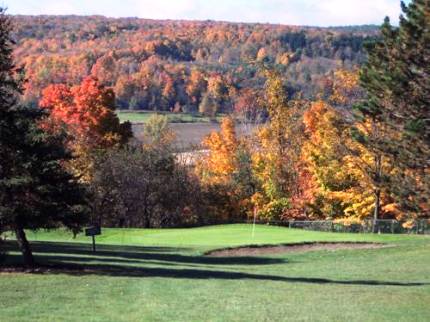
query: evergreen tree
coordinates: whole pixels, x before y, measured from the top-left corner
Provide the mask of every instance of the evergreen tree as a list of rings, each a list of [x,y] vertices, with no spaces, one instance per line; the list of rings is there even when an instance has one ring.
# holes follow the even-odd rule
[[[424,215],[430,213],[430,37],[430,0],[413,0],[408,7],[402,1],[402,9],[405,15],[400,17],[400,24],[398,28],[392,27],[387,17],[381,29],[382,39],[367,46],[369,58],[361,73],[361,83],[367,93],[367,101],[359,107],[365,117],[384,127],[389,135],[376,142],[368,142],[379,155],[387,157],[395,166],[399,168],[398,175],[391,177],[390,188],[405,211]]]
[[[25,234],[25,229],[36,230],[42,228],[54,228],[61,224],[77,232],[86,219],[87,210],[83,187],[78,184],[77,179],[64,170],[62,163],[71,157],[65,147],[65,135],[51,135],[43,131],[39,125],[46,114],[39,109],[21,106],[18,101],[22,91],[18,73],[13,63],[12,56],[12,42],[10,36],[12,26],[10,18],[6,15],[4,9],[0,9],[0,223],[3,228],[14,232],[26,266],[30,267],[34,265],[33,255]]]

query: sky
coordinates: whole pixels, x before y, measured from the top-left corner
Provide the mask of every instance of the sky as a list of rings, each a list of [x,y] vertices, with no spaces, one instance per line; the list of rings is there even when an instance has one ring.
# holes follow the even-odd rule
[[[9,14],[21,14],[30,15],[49,14],[102,15],[110,17],[133,17],[159,19],[215,20],[241,22],[279,23],[283,24],[296,25],[328,26],[341,25],[381,24],[385,16],[389,16],[393,23],[397,23],[400,12],[400,0],[0,0],[0,4],[7,7]]]

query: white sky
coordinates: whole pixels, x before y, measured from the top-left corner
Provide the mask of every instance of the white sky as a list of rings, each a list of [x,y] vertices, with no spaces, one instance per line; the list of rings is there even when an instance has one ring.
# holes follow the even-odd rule
[[[48,14],[104,15],[111,17],[135,17],[159,19],[168,19],[217,20],[243,22],[263,22],[302,25],[315,25],[319,26],[340,25],[381,24],[385,16],[389,15],[393,22],[397,24],[400,11],[400,0],[215,0],[80,0],[1,0],[0,3],[7,7],[10,14],[25,14],[29,15]]]

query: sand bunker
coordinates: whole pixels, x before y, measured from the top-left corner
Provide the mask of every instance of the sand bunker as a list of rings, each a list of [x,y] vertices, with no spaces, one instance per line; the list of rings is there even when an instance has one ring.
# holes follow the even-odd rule
[[[252,256],[274,254],[297,252],[303,252],[319,250],[326,250],[330,251],[350,249],[376,249],[388,247],[388,245],[375,243],[360,243],[341,242],[337,243],[312,243],[290,244],[279,245],[253,246],[249,246],[216,250],[207,253],[206,255],[215,257],[248,256]]]

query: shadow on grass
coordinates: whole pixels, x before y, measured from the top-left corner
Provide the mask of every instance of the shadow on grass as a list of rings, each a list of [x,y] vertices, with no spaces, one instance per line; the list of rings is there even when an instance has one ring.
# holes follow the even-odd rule
[[[42,264],[47,260],[55,259],[75,262],[93,262],[97,261],[114,263],[116,262],[131,263],[138,263],[142,264],[149,263],[163,264],[167,262],[172,262],[180,264],[221,265],[264,265],[286,263],[285,259],[270,258],[245,256],[233,257],[213,257],[184,255],[179,253],[190,249],[185,248],[155,247],[122,246],[104,245],[97,246],[97,251],[95,254],[90,248],[91,246],[87,244],[51,242],[32,242],[31,246],[36,258]],[[7,242],[6,247],[8,251],[16,250],[15,243],[11,242]],[[13,262],[19,260],[19,256],[8,255],[9,260]],[[44,254],[52,254],[49,256],[44,256]]]
[[[147,247],[101,246],[99,251],[95,254],[88,250],[87,244],[49,243],[39,242],[32,245],[40,266],[32,273],[47,274],[64,274],[74,276],[82,276],[87,275],[121,277],[148,278],[153,277],[202,280],[207,279],[272,281],[294,283],[355,285],[370,286],[401,286],[406,287],[430,285],[430,283],[368,280],[337,280],[322,278],[300,277],[292,277],[262,274],[254,274],[245,272],[212,270],[200,265],[201,269],[180,268],[180,266],[187,266],[188,263],[204,265],[208,264],[217,265],[254,265],[286,263],[281,259],[256,257],[216,257],[190,256],[164,253],[167,249],[160,247]],[[21,257],[15,254],[10,254],[7,261],[8,266],[16,268],[20,261]],[[152,264],[171,267],[143,267],[144,264]],[[16,251],[15,247],[8,243],[7,248]],[[171,252],[184,249],[168,248]]]

